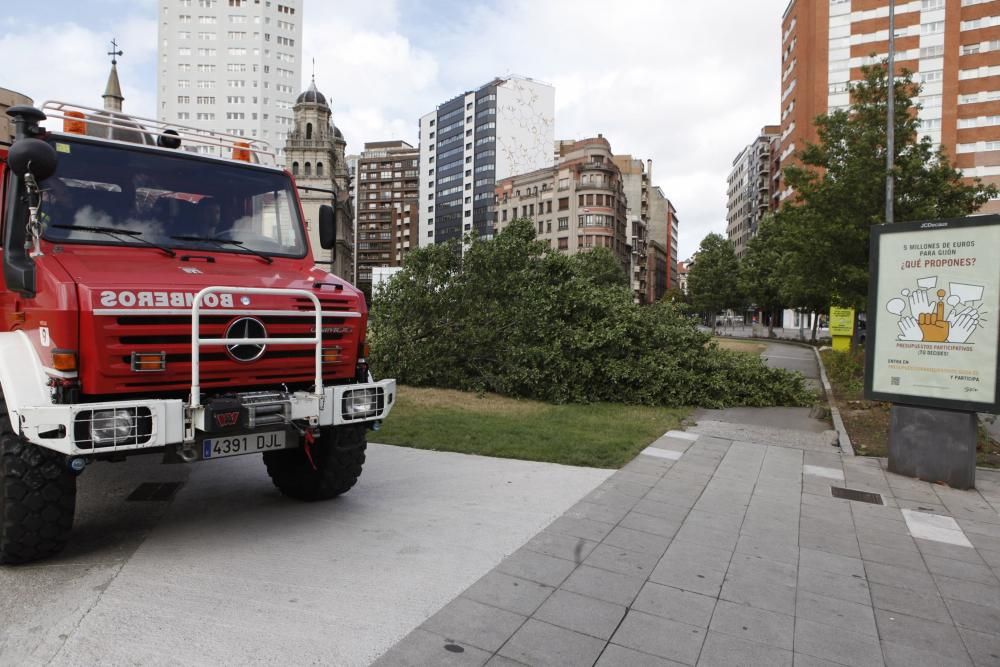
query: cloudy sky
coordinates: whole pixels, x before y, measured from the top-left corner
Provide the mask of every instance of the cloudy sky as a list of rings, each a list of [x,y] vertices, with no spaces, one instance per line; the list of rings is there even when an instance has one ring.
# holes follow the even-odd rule
[[[304,0],[303,80],[308,83],[310,59],[315,57],[317,84],[332,103],[335,123],[343,130],[352,153],[360,150],[364,142],[399,138],[416,143],[418,117],[449,98],[509,73],[528,76],[556,86],[556,138],[582,138],[603,133],[616,152],[654,160],[653,179],[678,208],[681,258],[690,256],[706,233],[725,231],[725,181],[732,159],[764,124],[778,122],[780,18],[788,0],[497,0],[492,2],[396,0]],[[154,116],[157,0],[43,0],[45,12],[33,3],[5,3],[0,18],[0,85],[29,95],[38,103],[49,98],[99,105],[107,73],[107,42],[115,35],[126,53],[119,65],[126,111]]]

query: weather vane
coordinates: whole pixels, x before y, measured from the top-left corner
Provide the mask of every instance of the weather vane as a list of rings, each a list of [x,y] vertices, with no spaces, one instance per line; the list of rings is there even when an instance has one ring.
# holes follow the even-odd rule
[[[315,82],[315,59],[316,58],[312,57],[312,80],[314,84]]]
[[[112,57],[111,64],[116,66],[117,62],[116,57],[123,55],[123,51],[118,48],[118,44],[114,37],[111,41],[112,50],[106,54]]]

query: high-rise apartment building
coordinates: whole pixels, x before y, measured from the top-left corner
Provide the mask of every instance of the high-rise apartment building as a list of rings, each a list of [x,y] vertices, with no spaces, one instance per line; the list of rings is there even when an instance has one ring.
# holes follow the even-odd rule
[[[978,176],[988,183],[1000,184],[1000,0],[898,0],[895,4],[895,60],[898,68],[910,69],[923,87],[919,101],[920,132],[942,146],[956,166],[968,177]],[[861,79],[861,65],[883,60],[888,52],[888,0],[791,0],[782,18],[781,164],[785,165],[795,150],[801,150],[807,141],[817,141],[812,119],[817,115],[850,105],[848,85]],[[787,198],[792,192],[779,180],[778,199]],[[1000,211],[1000,202],[992,201],[983,211]]]
[[[357,286],[370,294],[373,269],[379,267],[400,267],[412,247],[416,246],[416,238],[419,215],[419,150],[404,141],[365,142],[363,152],[357,157],[356,172],[353,183],[357,225]]]
[[[626,203],[627,223],[629,227],[631,252],[630,280],[638,303],[649,303],[649,262],[648,251],[649,237],[648,192],[650,185],[651,160],[648,172],[643,161],[630,155],[615,155],[612,159],[621,172]]]
[[[653,160],[639,160],[630,155],[618,155],[612,158],[621,171],[626,198],[628,219],[632,223],[633,285],[638,291],[645,283],[645,297],[639,300],[643,303],[652,303],[659,300],[666,291],[677,284],[676,261],[678,241],[678,221],[675,209],[660,187],[653,185]]]
[[[302,23],[302,0],[159,0],[157,82],[157,119],[269,142],[279,163],[284,165],[283,146],[294,123],[292,111],[301,83]]]
[[[756,235],[758,227],[764,215],[772,209],[772,144],[779,139],[780,128],[772,125],[763,127],[756,139],[742,150],[735,158],[727,180],[727,235],[734,248],[737,257],[742,258],[745,254],[748,241]]]
[[[554,135],[554,87],[527,78],[511,77],[496,79],[477,89],[451,99],[420,119],[419,197],[420,209],[419,228],[420,244],[425,245],[458,239],[471,231],[482,238],[492,236],[495,217],[495,185],[501,179],[551,166]]]

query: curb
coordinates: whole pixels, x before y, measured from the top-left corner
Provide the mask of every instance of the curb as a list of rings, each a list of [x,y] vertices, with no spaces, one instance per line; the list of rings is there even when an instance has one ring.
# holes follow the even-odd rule
[[[829,406],[834,427],[838,434],[838,444],[843,454],[849,456],[855,456],[855,452],[848,433],[842,419],[838,408],[836,407],[832,387],[830,383],[818,349],[813,348],[816,359],[819,366],[821,382],[827,397],[827,401]]]

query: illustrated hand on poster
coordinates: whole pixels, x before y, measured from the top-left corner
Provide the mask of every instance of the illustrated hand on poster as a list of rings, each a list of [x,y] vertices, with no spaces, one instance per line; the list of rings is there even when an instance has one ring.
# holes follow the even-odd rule
[[[947,341],[951,343],[966,343],[979,324],[979,314],[971,308],[972,313],[964,313],[957,317],[955,322],[951,323]]]
[[[944,300],[935,302],[932,313],[921,313],[918,317],[918,323],[920,328],[923,333],[923,341],[928,342],[943,342],[947,341],[950,326],[944,315]],[[938,296],[942,298],[945,294],[945,290],[938,290]]]
[[[926,314],[932,314],[935,309],[934,302],[929,299],[927,289],[919,289],[909,293],[909,302],[911,313],[914,317]]]
[[[904,341],[923,341],[923,333],[915,317],[902,317],[899,321],[898,325],[901,332],[897,339]]]

